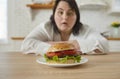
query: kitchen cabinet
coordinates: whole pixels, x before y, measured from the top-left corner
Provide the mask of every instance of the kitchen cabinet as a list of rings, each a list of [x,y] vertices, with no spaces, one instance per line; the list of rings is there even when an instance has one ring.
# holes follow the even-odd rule
[[[120,0],[112,0],[111,8],[110,13],[111,14],[116,14],[114,15],[119,14],[120,16]]]
[[[120,40],[109,40],[109,50],[112,52],[120,52]]]
[[[112,52],[120,52],[120,38],[115,38],[109,37],[107,38],[109,45],[109,51]]]
[[[107,5],[106,1],[102,0],[76,0],[80,9],[93,9],[98,10],[99,9],[103,9],[107,8],[108,5]]]

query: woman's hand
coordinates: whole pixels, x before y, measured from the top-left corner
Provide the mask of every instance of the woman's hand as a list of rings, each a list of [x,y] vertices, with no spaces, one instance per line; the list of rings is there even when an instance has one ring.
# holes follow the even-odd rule
[[[80,51],[80,47],[78,42],[76,41],[78,40],[73,40],[69,41],[61,41],[55,42],[51,41],[47,42],[48,44],[52,45],[56,43],[69,43],[73,45],[74,45],[75,49],[78,51]]]
[[[78,40],[72,40],[67,42],[70,43],[73,45],[74,45],[75,49],[78,51],[80,51],[80,47],[78,42],[76,41]]]

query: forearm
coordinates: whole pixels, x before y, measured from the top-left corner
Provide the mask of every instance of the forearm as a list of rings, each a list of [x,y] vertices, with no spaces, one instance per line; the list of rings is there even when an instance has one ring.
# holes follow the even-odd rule
[[[28,39],[28,38],[24,40],[22,44],[21,49],[22,50],[24,54],[33,53],[39,54],[43,55],[46,51],[51,45],[47,43],[43,42],[39,40],[33,39]]]
[[[78,40],[80,47],[82,52],[88,54],[104,54],[109,51],[107,50],[109,49],[108,46],[108,42],[105,40]]]

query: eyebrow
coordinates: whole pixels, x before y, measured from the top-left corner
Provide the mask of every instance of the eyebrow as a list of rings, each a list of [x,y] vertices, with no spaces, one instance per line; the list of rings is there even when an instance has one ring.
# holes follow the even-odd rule
[[[65,9],[59,8],[56,10],[63,10]]]
[[[56,10],[63,10],[65,9],[59,8]],[[69,9],[68,11],[75,11],[73,9]]]

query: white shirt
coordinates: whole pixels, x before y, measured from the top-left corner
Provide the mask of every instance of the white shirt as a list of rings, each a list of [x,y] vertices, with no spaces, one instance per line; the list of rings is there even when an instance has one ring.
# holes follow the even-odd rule
[[[61,38],[59,33],[54,33],[54,31],[52,25],[51,26],[50,22],[46,22],[44,23],[43,23],[37,26],[24,40],[22,44],[22,48],[21,46],[22,51],[26,54],[30,53],[34,53],[43,55],[45,54],[47,50],[47,49],[51,46],[47,43],[44,42],[51,41],[61,41]],[[80,34],[76,35],[76,36],[72,34],[70,36],[69,40],[77,40],[80,46],[80,48],[83,53],[94,54],[96,53],[92,51],[95,49],[99,49],[102,53],[103,54],[107,52],[108,52],[108,43],[107,38],[106,40],[103,36],[86,25],[84,25],[82,30],[80,30]]]

